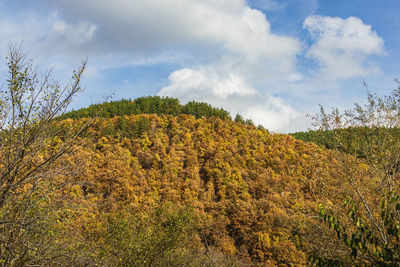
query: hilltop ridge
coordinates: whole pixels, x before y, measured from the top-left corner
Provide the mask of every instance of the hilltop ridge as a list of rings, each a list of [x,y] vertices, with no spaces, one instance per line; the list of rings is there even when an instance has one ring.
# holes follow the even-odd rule
[[[181,104],[178,99],[170,97],[147,96],[145,97],[140,97],[133,100],[131,99],[125,99],[97,104],[91,105],[88,107],[70,111],[59,117],[61,119],[73,118],[73,119],[94,117],[111,118],[117,116],[147,114],[169,115],[176,116],[183,114],[193,115],[197,118],[204,117],[208,118],[215,117],[225,120],[233,120],[229,112],[221,108],[214,107],[207,103],[203,102],[190,101],[184,105]],[[255,124],[249,119],[243,119],[241,115],[237,114],[234,119],[235,121],[250,125]]]

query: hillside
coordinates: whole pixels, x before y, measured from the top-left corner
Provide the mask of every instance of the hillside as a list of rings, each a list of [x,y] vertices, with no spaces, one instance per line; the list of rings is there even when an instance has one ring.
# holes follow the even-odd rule
[[[75,147],[75,152],[59,164],[79,166],[79,170],[74,178],[73,201],[87,206],[65,222],[75,226],[69,234],[71,240],[78,238],[81,248],[79,254],[75,249],[71,255],[86,262],[106,261],[112,266],[121,259],[121,264],[132,264],[133,258],[136,264],[147,257],[161,264],[180,265],[184,262],[189,265],[234,265],[255,264],[291,265],[306,264],[309,256],[315,254],[347,260],[349,253],[326,227],[318,215],[318,203],[327,203],[334,211],[343,209],[341,204],[346,195],[353,194],[346,178],[346,170],[338,168],[337,161],[345,161],[350,164],[363,189],[372,198],[375,185],[373,178],[369,180],[366,165],[353,157],[341,158],[334,152],[324,149],[312,143],[305,143],[288,135],[270,134],[253,126],[215,117],[201,118],[183,114],[178,116],[147,114],[96,119],[86,131],[84,141]],[[145,246],[135,238],[136,234],[129,224],[120,223],[151,217],[160,205],[172,207],[175,212],[189,212],[190,223],[181,225],[182,235],[178,245],[160,256],[137,254],[137,246]],[[60,121],[66,131],[78,128],[86,119]],[[154,249],[158,241],[151,235],[139,240]],[[155,230],[150,226],[159,224],[153,222],[145,232],[165,232],[165,225]],[[86,236],[84,240],[79,239],[82,234]],[[177,220],[183,223],[187,218]],[[112,238],[106,234],[113,232]]]

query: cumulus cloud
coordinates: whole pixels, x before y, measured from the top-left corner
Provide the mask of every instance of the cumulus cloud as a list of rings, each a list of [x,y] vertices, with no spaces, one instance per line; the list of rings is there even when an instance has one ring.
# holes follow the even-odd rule
[[[306,18],[304,22],[303,27],[308,30],[315,41],[306,54],[307,57],[317,60],[321,67],[320,72],[325,78],[336,79],[350,78],[369,74],[378,70],[367,60],[370,55],[382,55],[384,52],[384,40],[378,36],[376,32],[372,30],[370,25],[364,24],[362,20],[356,17],[350,17],[345,19],[337,17],[330,17],[313,15]]]
[[[207,98],[211,96],[221,98],[226,98],[232,95],[242,96],[253,95],[257,92],[245,82],[244,78],[231,72],[218,73],[213,67],[203,67],[198,70],[190,69],[184,69],[178,70],[169,75],[169,79],[170,85],[164,88],[160,91],[160,95],[172,95],[179,96],[183,101],[187,101],[195,99]]]
[[[150,0],[129,1],[125,0],[104,1],[94,0],[79,1],[73,0],[47,1],[61,10],[69,25],[77,24],[83,21],[90,22],[97,26],[96,30],[89,47],[92,52],[97,51],[101,53],[113,51],[127,52],[134,54],[150,53],[171,48],[175,49],[186,47],[216,51],[223,53],[227,50],[232,53],[245,57],[249,60],[256,60],[261,56],[266,56],[273,60],[270,65],[277,63],[277,68],[289,69],[293,67],[293,54],[300,52],[297,39],[270,34],[270,26],[265,16],[261,11],[248,7],[245,0],[207,0],[203,1],[193,0],[172,0],[168,1]]]
[[[251,119],[257,124],[262,124],[270,130],[277,131],[284,131],[289,129],[291,124],[299,117],[299,113],[292,108],[280,98],[255,90],[252,86],[248,84],[245,77],[229,69],[229,64],[217,64],[213,65],[203,66],[197,69],[183,69],[173,72],[169,77],[169,85],[163,88],[159,93],[160,96],[171,96],[178,97],[183,103],[193,100],[207,102],[215,106],[221,107],[231,112],[232,115],[239,113],[245,117]]]
[[[191,62],[170,74],[169,85],[161,89],[158,95],[166,95],[179,98],[183,102],[192,100],[205,101],[225,108],[233,113],[239,112],[269,128],[280,129],[289,122],[295,112],[281,100],[272,97],[272,88],[262,88],[255,85],[269,82],[290,79],[301,76],[296,72],[296,55],[300,53],[300,42],[295,38],[275,34],[271,32],[270,23],[261,11],[250,8],[245,0],[180,0],[160,1],[156,0],[136,1],[116,0],[112,2],[93,0],[80,1],[76,0],[62,0],[51,3],[62,10],[68,27],[61,27],[67,37],[69,27],[79,27],[75,20],[89,22],[80,27],[91,33],[89,42],[91,53],[103,54],[104,52],[125,53],[130,55],[155,54],[170,48],[174,49],[184,47],[206,56],[207,59]],[[247,112],[249,106],[254,108],[254,114]],[[272,119],[278,116],[286,116],[287,119]],[[267,119],[262,119],[261,113],[265,115]]]
[[[245,118],[251,118],[255,123],[263,125],[267,125],[269,130],[278,131],[289,131],[297,128],[293,127],[292,129],[291,125],[295,124],[295,121],[301,118],[301,115],[297,112],[280,98],[270,96],[265,98],[264,102],[257,105],[247,107],[242,113]]]
[[[277,34],[272,30],[267,16],[259,10],[250,7],[248,3],[264,10],[278,10],[286,7],[277,1],[239,0],[113,0],[40,0],[51,16],[39,16],[32,11],[24,11],[30,14],[25,21],[0,18],[0,40],[23,40],[37,51],[44,51],[44,58],[57,59],[59,69],[70,69],[70,63],[88,55],[91,63],[89,77],[97,78],[102,69],[121,68],[127,66],[155,65],[161,62],[173,63],[176,68],[169,76],[167,85],[159,91],[159,95],[178,97],[183,103],[192,100],[203,101],[225,108],[233,114],[240,113],[272,130],[283,131],[301,123],[299,111],[294,108],[296,100],[278,97],[280,92],[290,92],[303,100],[307,98],[305,91],[317,87],[315,81],[326,85],[326,80],[345,79],[367,74],[376,70],[368,56],[384,54],[383,41],[370,27],[357,18],[351,17],[346,19],[309,15],[302,26],[311,33],[313,43],[304,55],[317,63],[312,76],[307,72],[309,65],[302,65],[304,72],[300,73],[297,67],[304,52],[300,40],[294,37]],[[315,5],[319,1],[299,0],[298,2]],[[0,10],[0,16],[6,13]]]

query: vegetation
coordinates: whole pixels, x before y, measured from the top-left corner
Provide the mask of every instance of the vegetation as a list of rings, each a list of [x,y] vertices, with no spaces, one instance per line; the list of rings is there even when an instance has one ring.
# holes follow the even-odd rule
[[[94,117],[111,118],[115,116],[119,116],[143,114],[156,114],[161,115],[161,114],[177,116],[181,114],[189,114],[199,118],[204,116],[208,118],[213,117],[217,117],[223,119],[227,119],[232,120],[228,112],[222,109],[213,107],[206,103],[201,103],[193,101],[189,102],[185,105],[181,105],[177,98],[153,96],[149,96],[147,97],[141,97],[134,100],[128,99],[129,100],[124,99],[117,101],[107,102],[100,104],[92,105],[87,108],[71,111],[60,117],[60,119],[73,118],[73,119]]]
[[[350,182],[343,178],[346,173],[335,168],[339,159],[336,152],[325,150],[314,144],[301,142],[287,135],[272,135],[255,127],[217,118],[196,118],[190,115],[170,116],[165,115],[145,114],[95,120],[87,130],[86,144],[75,147],[78,153],[66,160],[70,162],[86,161],[77,180],[83,183],[76,191],[88,206],[85,217],[95,218],[96,232],[89,238],[94,244],[104,244],[94,252],[96,261],[114,260],[108,264],[115,265],[121,256],[102,258],[104,248],[108,248],[106,255],[118,255],[118,251],[126,251],[139,246],[151,246],[156,252],[158,240],[153,237],[161,238],[157,222],[151,221],[158,216],[151,216],[159,206],[173,204],[178,210],[183,209],[190,219],[182,219],[181,230],[182,235],[168,238],[180,241],[167,248],[155,261],[165,260],[171,265],[207,265],[211,266],[257,264],[305,264],[311,254],[317,250],[324,255],[337,257],[344,260],[350,260],[349,254],[331,252],[344,250],[344,245],[339,243],[325,244],[326,237],[334,238],[319,217],[318,203],[331,202],[333,208],[341,209],[341,200],[351,193]],[[363,186],[372,197],[376,186],[372,176],[369,182],[365,175],[369,175],[362,164],[349,157],[348,162],[359,175],[355,180],[364,182]],[[76,120],[69,119],[59,122],[63,129],[68,130],[85,123],[86,119]],[[146,255],[133,255],[129,258],[142,262],[157,253],[147,249]],[[146,230],[124,228],[134,226],[140,217],[141,225],[153,225]],[[88,228],[83,223],[82,228],[75,228],[70,237]],[[108,228],[128,233],[125,237]],[[184,222],[194,222],[190,231]],[[187,262],[194,257],[200,262]],[[141,236],[140,231],[146,232],[144,240]],[[124,224],[128,217],[131,224]],[[170,232],[180,233],[176,229]],[[130,235],[138,238],[132,240]]]
[[[85,63],[74,72],[71,85],[62,89],[49,75],[39,76],[16,48],[12,47],[9,54],[9,81],[0,96],[0,259],[2,266],[40,265],[49,266],[190,266],[337,265],[395,265],[399,263],[400,200],[398,196],[399,141],[400,87],[385,99],[370,95],[368,104],[340,114],[336,109],[329,115],[323,109],[315,118],[317,130],[293,135],[298,138],[319,143],[305,142],[288,135],[273,134],[238,115],[232,120],[227,112],[204,103],[190,102],[183,106],[174,98],[149,97],[105,103],[63,114],[74,95],[80,90],[79,83],[85,67]]]
[[[329,149],[336,149],[349,154],[355,155],[360,158],[366,158],[366,154],[371,153],[368,149],[368,143],[377,143],[380,139],[386,135],[390,135],[392,142],[400,137],[400,128],[394,127],[386,128],[388,127],[380,127],[376,126],[372,127],[362,126],[351,126],[344,128],[337,128],[330,130],[321,129],[317,130],[310,130],[306,132],[298,132],[290,134],[297,139],[307,142],[312,142]]]
[[[400,212],[399,189],[400,143],[399,135],[400,119],[400,83],[399,85],[389,96],[381,97],[369,94],[367,104],[363,106],[356,104],[354,108],[341,114],[335,109],[327,115],[322,107],[320,113],[314,117],[315,124],[320,130],[309,135],[302,133],[296,136],[312,139],[334,149],[339,150],[342,158],[350,154],[354,155],[367,164],[371,176],[375,177],[377,185],[375,198],[371,198],[367,196],[362,188],[355,181],[349,166],[344,161],[340,161],[340,167],[350,170],[347,177],[356,193],[355,197],[348,196],[345,202],[346,213],[334,212],[320,204],[320,213],[326,223],[337,233],[337,237],[349,248],[354,259],[364,264],[386,266],[400,265]],[[323,264],[334,260],[317,256],[313,258],[318,262]],[[343,220],[349,220],[351,224],[343,224]]]
[[[65,164],[62,168],[56,167],[57,161],[71,152],[71,148],[76,142],[79,129],[72,135],[68,132],[60,133],[58,127],[52,122],[54,118],[62,113],[68,105],[75,94],[80,91],[79,83],[87,62],[85,62],[73,72],[72,84],[63,88],[52,78],[51,73],[42,74],[37,73],[18,46],[11,46],[7,57],[8,71],[7,87],[0,92],[0,259],[1,265],[25,265],[38,255],[38,248],[42,254],[47,252],[45,241],[41,238],[47,236],[51,230],[49,226],[53,218],[49,210],[56,211],[57,207],[54,202],[49,202],[48,196],[68,182],[69,178],[59,183],[54,177],[68,173],[69,177],[73,176],[75,166]]]

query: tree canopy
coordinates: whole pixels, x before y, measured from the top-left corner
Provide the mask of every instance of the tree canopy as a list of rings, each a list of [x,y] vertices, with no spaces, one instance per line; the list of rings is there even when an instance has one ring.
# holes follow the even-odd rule
[[[146,97],[140,97],[133,100],[129,99],[123,99],[118,101],[106,102],[105,103],[92,105],[87,108],[83,108],[78,110],[74,110],[67,113],[60,117],[60,119],[73,118],[75,119],[80,118],[98,117],[109,118],[116,116],[144,114],[156,114],[161,115],[161,114],[177,116],[181,114],[188,114],[199,118],[203,116],[208,118],[213,117],[217,117],[223,119],[227,119],[231,120],[231,117],[228,112],[220,108],[216,108],[206,103],[191,101],[184,105],[180,104],[179,99],[168,97],[148,96]]]

